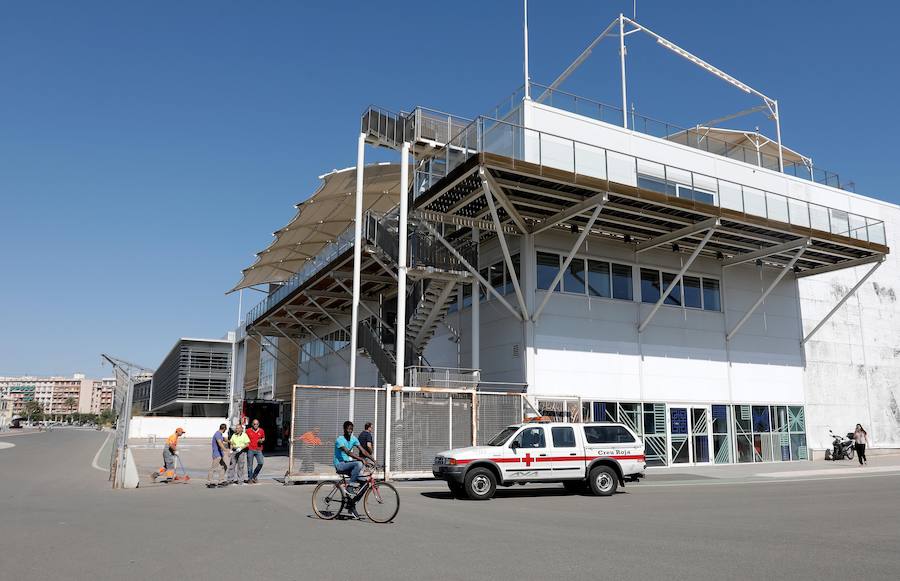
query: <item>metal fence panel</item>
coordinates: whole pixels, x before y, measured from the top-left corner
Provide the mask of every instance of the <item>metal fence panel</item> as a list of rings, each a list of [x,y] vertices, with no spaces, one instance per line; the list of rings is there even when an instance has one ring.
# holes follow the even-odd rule
[[[484,445],[504,428],[512,424],[523,421],[522,397],[517,394],[490,394],[478,393],[477,398],[477,416],[476,420],[477,430],[476,444]]]

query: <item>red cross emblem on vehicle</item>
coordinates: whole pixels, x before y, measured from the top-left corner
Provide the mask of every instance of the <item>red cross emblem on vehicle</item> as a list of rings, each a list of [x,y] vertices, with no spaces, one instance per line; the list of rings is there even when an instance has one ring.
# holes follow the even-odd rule
[[[530,464],[535,460],[531,457],[530,453],[526,453],[524,460],[526,467],[530,467]]]

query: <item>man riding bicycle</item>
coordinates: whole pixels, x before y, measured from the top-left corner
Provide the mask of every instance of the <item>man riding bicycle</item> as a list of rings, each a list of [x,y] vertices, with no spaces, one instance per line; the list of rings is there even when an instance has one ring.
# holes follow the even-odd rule
[[[374,462],[374,456],[362,447],[359,441],[353,434],[354,424],[348,420],[343,423],[343,435],[336,439],[334,447],[334,466],[338,474],[350,476],[349,482],[351,485],[360,483],[364,480],[359,476],[363,467],[364,457]],[[358,517],[352,503],[350,507],[351,514]],[[355,454],[353,449],[358,449],[362,456]]]

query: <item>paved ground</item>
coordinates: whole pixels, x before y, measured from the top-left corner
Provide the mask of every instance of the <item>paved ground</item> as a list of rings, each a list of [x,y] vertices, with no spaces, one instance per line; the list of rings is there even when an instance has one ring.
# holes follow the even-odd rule
[[[558,486],[503,489],[495,500],[478,503],[451,499],[441,486],[428,482],[400,484],[402,503],[397,523],[386,525],[347,521],[321,522],[310,515],[310,487],[268,484],[211,490],[197,483],[151,487],[130,491],[109,491],[106,474],[91,467],[106,437],[105,432],[62,430],[0,439],[15,446],[0,449],[0,579],[188,579],[195,581],[251,576],[256,579],[445,579],[449,578],[538,579],[721,579],[898,579],[900,572],[900,458],[873,458],[868,468],[820,463],[713,468],[653,474],[645,484],[631,485],[611,499],[568,495]]]

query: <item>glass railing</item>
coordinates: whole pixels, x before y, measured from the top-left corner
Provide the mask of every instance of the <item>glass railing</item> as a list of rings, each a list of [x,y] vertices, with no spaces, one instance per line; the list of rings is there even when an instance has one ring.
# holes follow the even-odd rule
[[[421,161],[416,169],[415,184],[417,197],[477,152],[495,154],[536,165],[649,190],[696,203],[714,206],[750,215],[884,245],[886,241],[884,222],[842,210],[800,200],[666,164],[655,162],[492,118],[479,117],[430,158]]]
[[[332,242],[327,245],[313,258],[306,262],[302,268],[250,311],[247,316],[247,323],[251,324],[258,320],[261,316],[284,299],[303,284],[326,267],[338,256],[353,246],[354,240],[354,227],[352,224]]]
[[[709,135],[709,131],[703,128],[686,128],[638,114],[633,111],[628,113],[628,126],[632,130],[728,158],[779,172],[779,163],[778,156],[762,152],[753,147],[728,142]],[[614,106],[541,85],[532,82],[532,98],[537,102],[618,126],[622,126],[622,108]],[[785,161],[783,173],[833,187],[853,191],[854,187],[853,182],[841,182],[839,174],[806,163]],[[489,115],[496,119],[509,120],[500,115]],[[521,96],[523,89],[518,89],[512,96]]]

